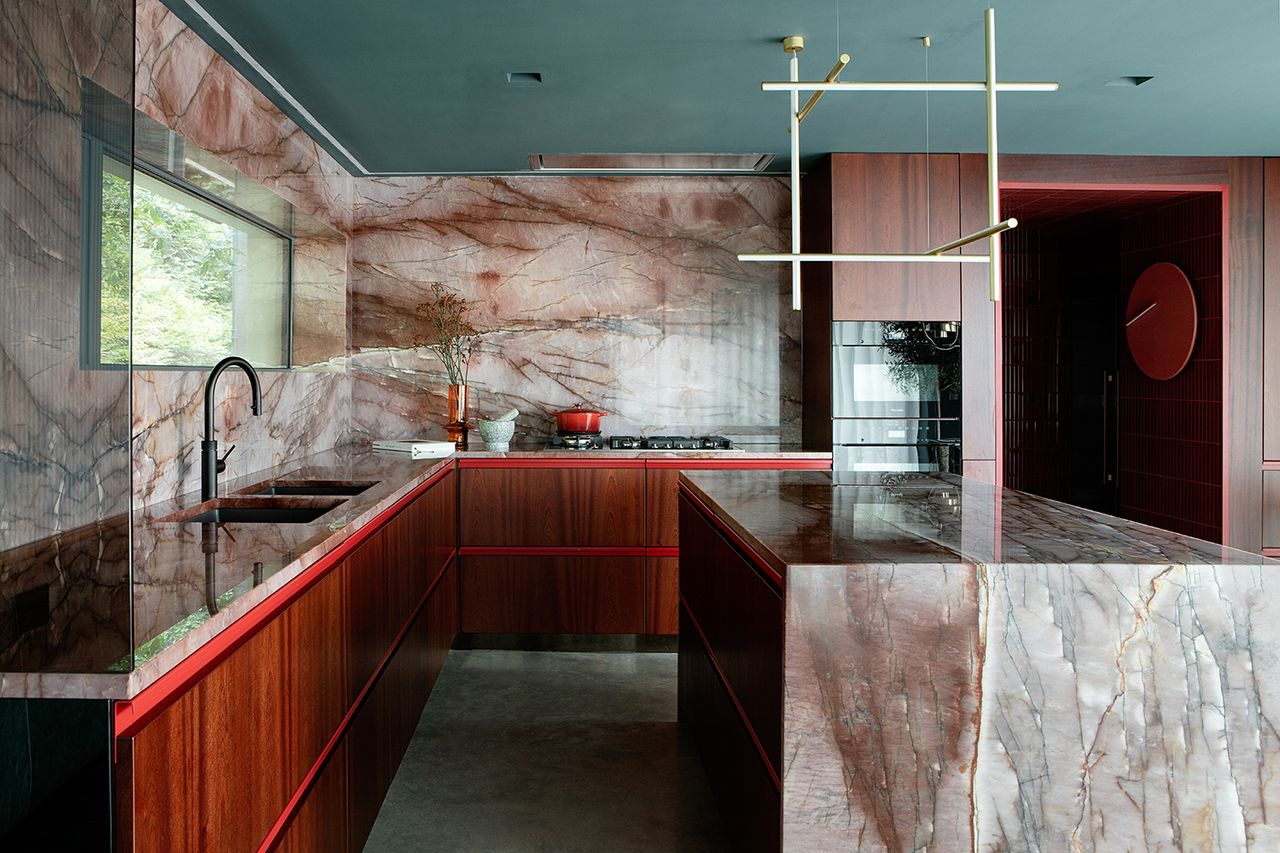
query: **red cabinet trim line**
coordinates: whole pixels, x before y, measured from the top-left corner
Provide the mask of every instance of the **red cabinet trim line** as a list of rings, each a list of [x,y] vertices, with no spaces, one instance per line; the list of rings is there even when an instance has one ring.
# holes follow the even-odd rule
[[[643,546],[627,547],[602,546],[598,547],[556,546],[464,546],[459,549],[459,555],[463,557],[472,556],[645,556],[654,549],[647,549]]]
[[[649,547],[645,549],[647,557],[679,557],[679,547],[675,546],[661,546],[659,547]]]
[[[294,793],[258,848],[259,853],[266,853],[276,848],[327,764],[345,736],[355,718],[362,709],[411,630],[418,620],[438,586],[457,559],[452,555],[443,568],[435,577],[379,662],[375,670],[360,692],[320,754]]]
[[[785,586],[784,578],[777,570],[762,559],[751,546],[746,543],[738,534],[700,500],[682,486],[679,493],[680,498],[689,502],[752,564],[777,591],[781,591]]]
[[[460,468],[515,469],[615,469],[628,468],[633,469],[645,467],[645,459],[614,459],[592,458],[573,459],[555,458],[473,458],[461,457],[458,462]]]
[[[662,469],[703,470],[723,469],[734,470],[814,470],[829,471],[832,467],[832,459],[745,459],[741,460],[723,459],[698,459],[690,460],[668,459],[646,459],[647,468]]]
[[[113,738],[132,736],[171,705],[183,693],[251,638],[262,626],[286,609],[413,501],[454,471],[454,465],[449,465],[429,478],[365,525],[286,584],[131,699],[115,701],[113,709],[114,729]]]
[[[692,610],[688,605],[683,595],[679,598],[681,608],[693,627],[704,650],[716,673],[718,678],[740,717],[756,748],[757,754],[767,771],[775,788],[781,793],[780,778],[768,757],[758,736],[736,694],[719,663],[713,650]]]

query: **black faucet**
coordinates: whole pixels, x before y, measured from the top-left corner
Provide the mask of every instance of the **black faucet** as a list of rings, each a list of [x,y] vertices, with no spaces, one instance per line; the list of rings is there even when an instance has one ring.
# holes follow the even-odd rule
[[[218,493],[218,474],[225,470],[225,455],[220,459],[217,453],[217,443],[214,439],[214,400],[217,381],[222,373],[230,367],[240,367],[249,378],[252,392],[252,412],[256,416],[261,414],[261,394],[259,377],[251,364],[243,358],[236,356],[230,356],[220,361],[212,368],[205,387],[204,412],[204,438],[201,444],[202,468],[202,477],[201,500],[206,501],[216,498]]]

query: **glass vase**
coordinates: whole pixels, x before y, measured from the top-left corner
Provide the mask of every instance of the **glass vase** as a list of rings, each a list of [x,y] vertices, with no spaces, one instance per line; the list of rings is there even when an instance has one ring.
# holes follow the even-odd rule
[[[467,384],[449,384],[448,389],[448,420],[446,424],[448,439],[454,442],[457,449],[465,449],[467,444],[468,388]]]

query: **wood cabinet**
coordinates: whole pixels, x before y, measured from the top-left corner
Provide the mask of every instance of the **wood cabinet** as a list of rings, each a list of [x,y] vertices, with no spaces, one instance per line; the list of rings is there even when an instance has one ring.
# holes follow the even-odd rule
[[[644,542],[645,471],[642,462],[633,467],[583,467],[566,463],[559,467],[465,467],[462,472],[460,541],[463,546],[578,547],[642,546]]]
[[[804,246],[806,251],[861,253],[920,253],[960,236],[959,156],[953,154],[832,154],[804,179],[802,198],[807,198],[802,219],[813,217],[813,227],[805,226],[806,237],[814,244]],[[831,317],[836,320],[960,320],[961,273],[959,264],[844,263],[831,265]],[[830,245],[817,245],[829,234]]]
[[[655,635],[673,635],[679,632],[679,591],[678,586],[679,558],[671,556],[648,556],[646,560],[646,584],[645,633]]]
[[[579,633],[583,634],[644,633],[645,563],[644,556],[561,556],[465,556],[461,594],[463,631],[481,633]]]
[[[680,612],[678,695],[680,720],[693,735],[729,832],[734,835],[735,849],[767,851],[780,850],[782,740],[783,652],[784,610],[782,592],[771,579],[758,570],[748,554],[728,537],[693,503],[682,497],[680,508],[680,584],[684,594]]]
[[[457,630],[456,525],[456,474],[450,470],[370,534],[340,562],[317,564],[259,607],[286,602],[264,617],[244,616],[252,627],[236,632],[235,644],[198,665],[205,668],[187,675],[175,670],[153,688],[167,692],[144,700],[154,710],[117,729],[117,849],[131,851],[254,850],[272,836],[286,850],[358,850],[367,835]]]

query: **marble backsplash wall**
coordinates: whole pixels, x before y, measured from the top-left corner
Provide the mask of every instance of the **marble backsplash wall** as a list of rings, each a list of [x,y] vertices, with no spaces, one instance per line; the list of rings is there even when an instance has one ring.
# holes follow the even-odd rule
[[[472,414],[492,416],[512,406],[521,409],[516,438],[543,440],[555,430],[549,413],[582,402],[609,412],[603,431],[616,434],[717,433],[748,442],[799,441],[799,320],[789,308],[789,279],[783,266],[738,263],[737,252],[784,251],[789,218],[787,183],[774,177],[517,178],[381,178],[356,180],[351,251],[351,364],[355,429],[369,438],[443,435],[446,378],[438,362],[409,346],[415,330],[414,307],[427,298],[431,282],[440,282],[477,303],[474,321],[489,330],[471,366]]]
[[[0,421],[0,553],[126,512],[129,497],[127,372],[82,368],[81,293],[81,156],[86,80],[126,102],[131,98],[132,0],[42,0],[0,5],[0,191]],[[6,590],[8,586],[7,560],[1,558]]]
[[[137,0],[136,108],[206,151],[212,153],[327,227],[294,236],[294,334],[291,371],[262,373],[264,416],[255,418],[250,414],[247,381],[236,373],[229,373],[220,384],[215,423],[222,449],[237,445],[228,462],[228,477],[246,474],[313,452],[337,446],[345,437],[350,395],[346,361],[348,239],[352,207],[352,178],[342,167],[158,0]],[[133,427],[135,497],[140,505],[199,490],[199,444],[203,431],[203,387],[206,371],[140,370],[134,374]]]

